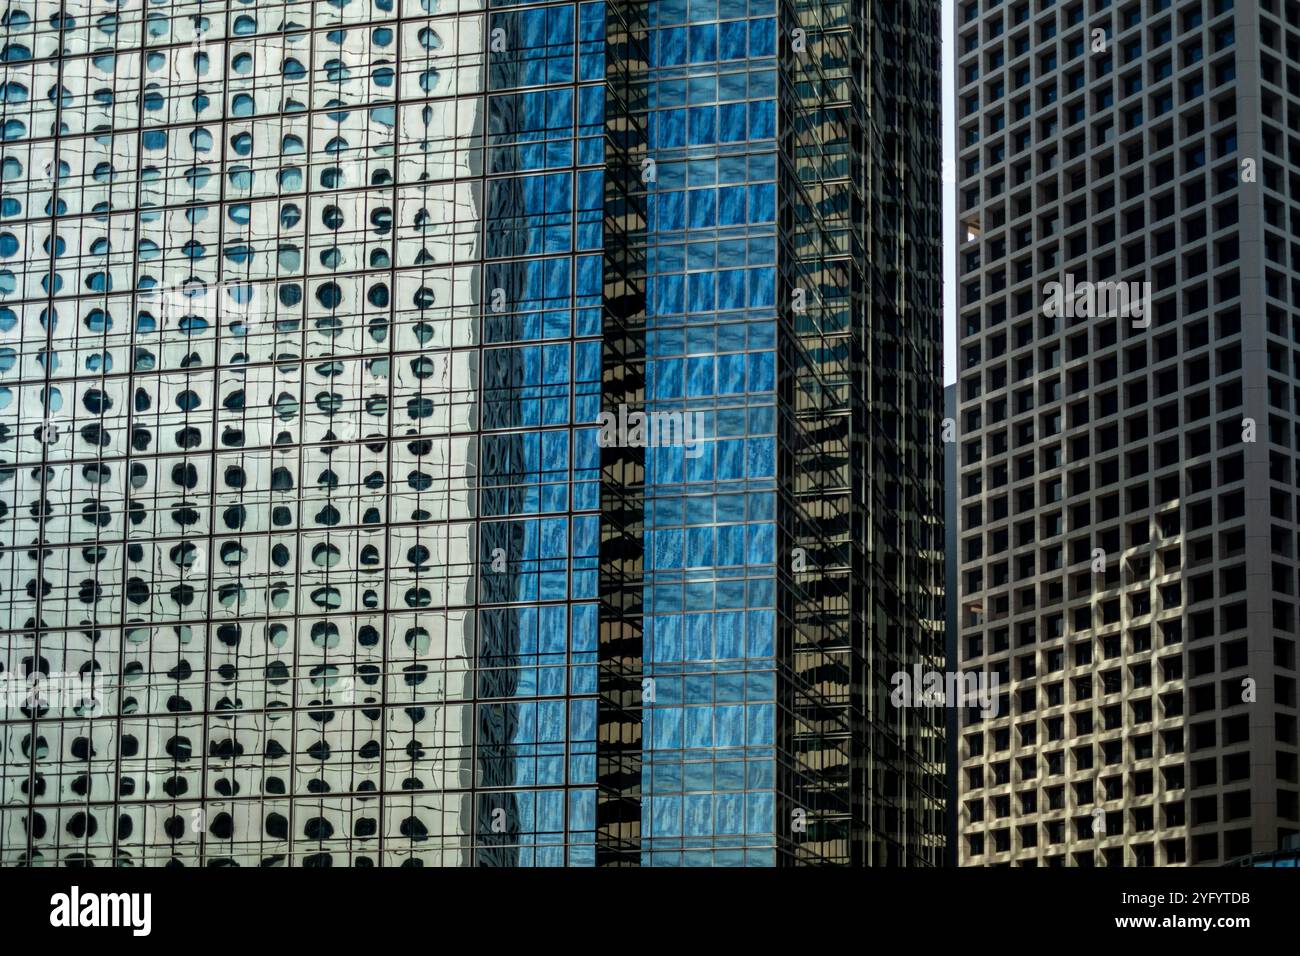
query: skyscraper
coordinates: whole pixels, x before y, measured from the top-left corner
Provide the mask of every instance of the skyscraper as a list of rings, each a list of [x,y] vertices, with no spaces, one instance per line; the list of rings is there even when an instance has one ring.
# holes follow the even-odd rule
[[[962,864],[1070,866],[1203,865],[1277,847],[1297,826],[1296,651],[1297,538],[1296,513],[1297,282],[1290,229],[1300,197],[1294,172],[1299,5],[1283,0],[965,0],[956,4],[958,180],[960,651],[964,668],[998,674],[1003,690],[996,716],[963,716],[959,805]]]
[[[4,109],[0,162],[0,659],[9,693],[0,728],[0,862],[244,865],[743,865],[937,862],[942,844],[942,730],[931,712],[888,707],[890,670],[942,658],[939,500],[938,3],[777,5],[771,0],[527,3],[367,0],[63,6],[13,0],[0,19]]]
[[[944,451],[945,625],[945,669],[949,672],[960,673],[958,595],[958,494],[956,442],[946,441]],[[947,785],[947,798],[945,802],[945,866],[958,866],[960,841],[958,837],[956,783],[960,765],[960,708],[948,707],[945,713],[945,781]],[[955,425],[957,417],[957,385],[948,383],[944,389],[945,421]]]

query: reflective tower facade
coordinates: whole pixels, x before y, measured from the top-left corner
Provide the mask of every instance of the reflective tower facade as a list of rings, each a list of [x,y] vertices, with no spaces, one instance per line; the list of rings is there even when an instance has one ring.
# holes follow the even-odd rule
[[[888,707],[888,674],[915,661],[942,661],[939,481],[937,3],[779,5],[771,1],[528,3],[431,0],[189,3],[13,0],[0,18],[0,677],[0,864],[388,866],[733,865],[936,862],[942,837],[942,725],[931,712]],[[622,410],[699,423],[689,442],[603,433],[600,415]]]

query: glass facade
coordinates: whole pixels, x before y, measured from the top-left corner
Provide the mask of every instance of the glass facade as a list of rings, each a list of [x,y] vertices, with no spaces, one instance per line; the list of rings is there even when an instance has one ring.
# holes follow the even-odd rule
[[[942,719],[888,707],[888,674],[915,661],[941,667],[937,3],[779,3],[774,0],[645,0],[641,2],[11,0],[0,20],[0,865],[580,866],[937,863],[942,839]],[[601,417],[624,409],[698,426],[691,441],[604,440]]]
[[[644,861],[652,865],[772,863],[775,847],[776,392],[776,20],[773,0],[715,0],[709,3],[648,3],[645,148],[658,174],[646,194],[646,404],[651,409],[701,415],[708,444],[694,459],[681,447],[647,448],[645,480],[644,672],[655,692],[645,707],[642,828]]]

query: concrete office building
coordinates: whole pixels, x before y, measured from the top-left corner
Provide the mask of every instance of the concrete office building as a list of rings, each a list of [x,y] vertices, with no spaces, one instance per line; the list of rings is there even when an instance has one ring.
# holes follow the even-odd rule
[[[946,669],[950,672],[958,670],[958,582],[957,447],[954,441],[945,442],[944,457],[945,626],[945,651]],[[945,775],[948,785],[945,804],[946,866],[957,866],[958,858],[956,781],[959,767],[960,727],[958,709],[950,707],[945,712]],[[946,385],[944,391],[945,421],[956,424],[957,385]]]
[[[959,537],[960,666],[997,675],[1002,688],[996,717],[962,713],[959,786],[960,859],[964,865],[1069,866],[1211,865],[1276,847],[1298,828],[1296,673],[1300,443],[1300,124],[1300,4],[1284,0],[960,0],[956,5]]]

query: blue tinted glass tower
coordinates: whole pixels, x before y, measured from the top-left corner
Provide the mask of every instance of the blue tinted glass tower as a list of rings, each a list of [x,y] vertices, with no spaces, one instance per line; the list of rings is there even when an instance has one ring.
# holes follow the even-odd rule
[[[768,0],[524,3],[441,0],[198,3],[13,0],[0,17],[0,691],[0,864],[522,866],[936,863],[942,842],[942,722],[929,710],[890,707],[888,675],[915,662],[942,661],[936,3],[778,5]],[[649,429],[601,427],[642,415]]]

